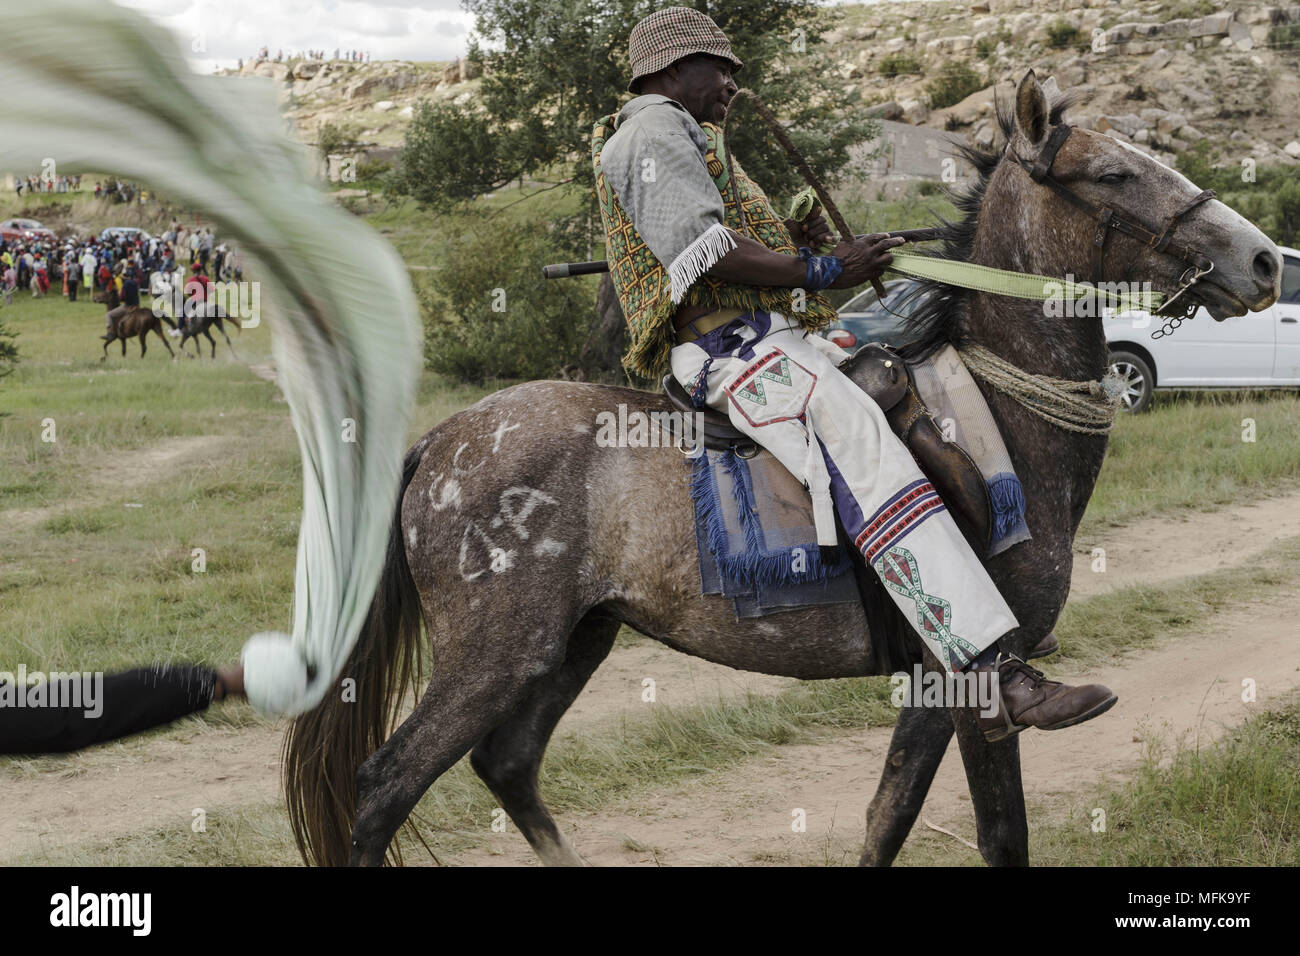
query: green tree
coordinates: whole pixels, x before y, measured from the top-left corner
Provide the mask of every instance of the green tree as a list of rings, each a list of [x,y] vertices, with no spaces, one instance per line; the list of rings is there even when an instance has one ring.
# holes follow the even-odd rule
[[[663,4],[638,0],[464,0],[484,44],[474,43],[468,56],[485,70],[478,98],[469,104],[422,104],[409,127],[394,186],[428,206],[442,211],[523,178],[543,178],[591,192],[590,135],[595,120],[619,107],[630,73],[626,52],[628,36],[636,21]],[[825,82],[823,33],[839,14],[819,7],[813,0],[738,0],[725,4],[691,3],[714,18],[745,65],[736,81],[755,90],[781,118],[814,167],[831,179],[847,164],[849,147],[878,135],[878,124],[865,117],[859,94]],[[742,104],[733,109],[728,138],[747,171],[775,196],[791,193],[802,185],[778,145],[751,110]]]
[[[464,103],[421,103],[411,123],[389,187],[437,212],[448,213],[517,181],[568,192],[570,213],[550,217],[554,229],[580,240],[581,258],[598,257],[603,233],[595,198],[589,145],[594,122],[628,100],[628,36],[638,20],[664,4],[657,0],[463,0],[477,23],[468,59],[482,71],[478,95]],[[867,117],[859,92],[825,80],[828,57],[821,35],[842,15],[811,0],[734,0],[727,4],[694,1],[690,3],[715,19],[744,65],[735,79],[758,93],[780,118],[813,167],[832,185],[848,163],[850,147],[879,135],[879,123]],[[778,209],[804,184],[773,137],[750,107],[738,102],[728,121],[728,142],[747,172],[770,193]],[[593,309],[588,288],[586,307],[569,310],[569,321],[580,326],[578,366],[590,377],[622,377],[610,355],[617,353],[625,333],[618,308]],[[447,326],[426,299],[426,321],[432,324],[431,342],[449,348],[459,341],[461,355],[486,342],[469,331],[474,322],[497,322],[494,337],[509,329],[525,330],[524,324],[462,314],[460,326]],[[508,270],[538,271],[545,260],[528,260],[508,240],[478,251],[495,262],[496,285]],[[546,314],[554,297],[570,297],[571,279],[516,290],[511,301]],[[527,214],[522,206],[496,218],[498,235]],[[449,282],[452,270],[434,275],[435,286]],[[503,352],[499,336],[490,347]]]

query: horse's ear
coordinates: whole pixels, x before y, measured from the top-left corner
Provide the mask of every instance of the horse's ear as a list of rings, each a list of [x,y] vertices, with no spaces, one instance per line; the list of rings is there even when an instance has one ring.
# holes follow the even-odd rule
[[[1047,135],[1048,121],[1048,107],[1046,97],[1032,69],[1027,72],[1017,88],[1015,106],[1015,122],[1017,132],[1031,145],[1040,145]]]

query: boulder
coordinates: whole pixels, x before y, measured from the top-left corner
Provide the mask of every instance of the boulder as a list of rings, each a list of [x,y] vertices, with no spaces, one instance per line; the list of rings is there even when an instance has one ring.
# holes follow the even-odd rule
[[[870,117],[893,121],[901,120],[903,115],[903,107],[897,102],[892,100],[887,102],[871,106],[866,110],[866,114]]]
[[[919,99],[905,99],[899,102],[902,109],[902,121],[914,125],[919,125],[925,122],[929,114],[929,107]]]
[[[294,66],[293,71],[293,77],[298,80],[308,80],[315,76],[321,69],[324,64],[318,61],[301,61]]]
[[[1230,12],[1219,12],[1191,21],[1189,25],[1187,35],[1194,37],[1216,36],[1227,35],[1234,15]]]
[[[390,100],[384,100],[376,103],[373,107],[374,110],[380,112],[386,112],[395,108],[396,104]]]
[[[1126,139],[1131,139],[1144,124],[1139,116],[1132,114],[1125,114],[1121,115],[1104,115],[1098,118],[1097,131],[1106,132],[1112,130],[1116,130],[1124,134]]]
[[[1284,152],[1288,155],[1294,158],[1300,158],[1300,141],[1293,140],[1284,147]]]
[[[1161,133],[1170,134],[1174,134],[1180,131],[1183,126],[1187,125],[1187,117],[1180,113],[1168,113],[1157,121],[1157,128]]]
[[[347,100],[360,99],[368,96],[380,86],[380,77],[374,76],[363,76],[351,81],[344,89],[343,98]]]
[[[1146,69],[1151,72],[1158,71],[1169,65],[1173,58],[1173,53],[1167,49],[1161,48],[1151,55],[1148,60],[1146,65]]]
[[[1205,138],[1205,134],[1192,125],[1188,124],[1180,128],[1178,135],[1181,139],[1186,140],[1192,143],[1198,142]]]

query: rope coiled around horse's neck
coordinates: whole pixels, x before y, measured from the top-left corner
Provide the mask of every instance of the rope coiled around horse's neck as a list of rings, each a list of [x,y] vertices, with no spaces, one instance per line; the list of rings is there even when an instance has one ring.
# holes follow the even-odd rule
[[[1063,429],[1077,433],[1099,435],[1111,432],[1122,393],[1122,383],[1117,375],[1109,373],[1100,380],[1079,381],[1032,374],[1001,358],[982,346],[968,345],[957,349],[968,370],[1039,417]]]

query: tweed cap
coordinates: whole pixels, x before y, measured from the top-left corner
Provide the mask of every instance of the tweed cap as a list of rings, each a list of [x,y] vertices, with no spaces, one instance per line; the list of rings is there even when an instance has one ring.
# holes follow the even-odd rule
[[[627,89],[636,94],[638,81],[643,77],[661,71],[680,59],[695,54],[710,54],[731,61],[734,71],[739,70],[743,64],[735,56],[726,37],[710,17],[692,8],[676,6],[662,9],[642,19],[632,30],[629,39],[629,58],[633,73]]]

